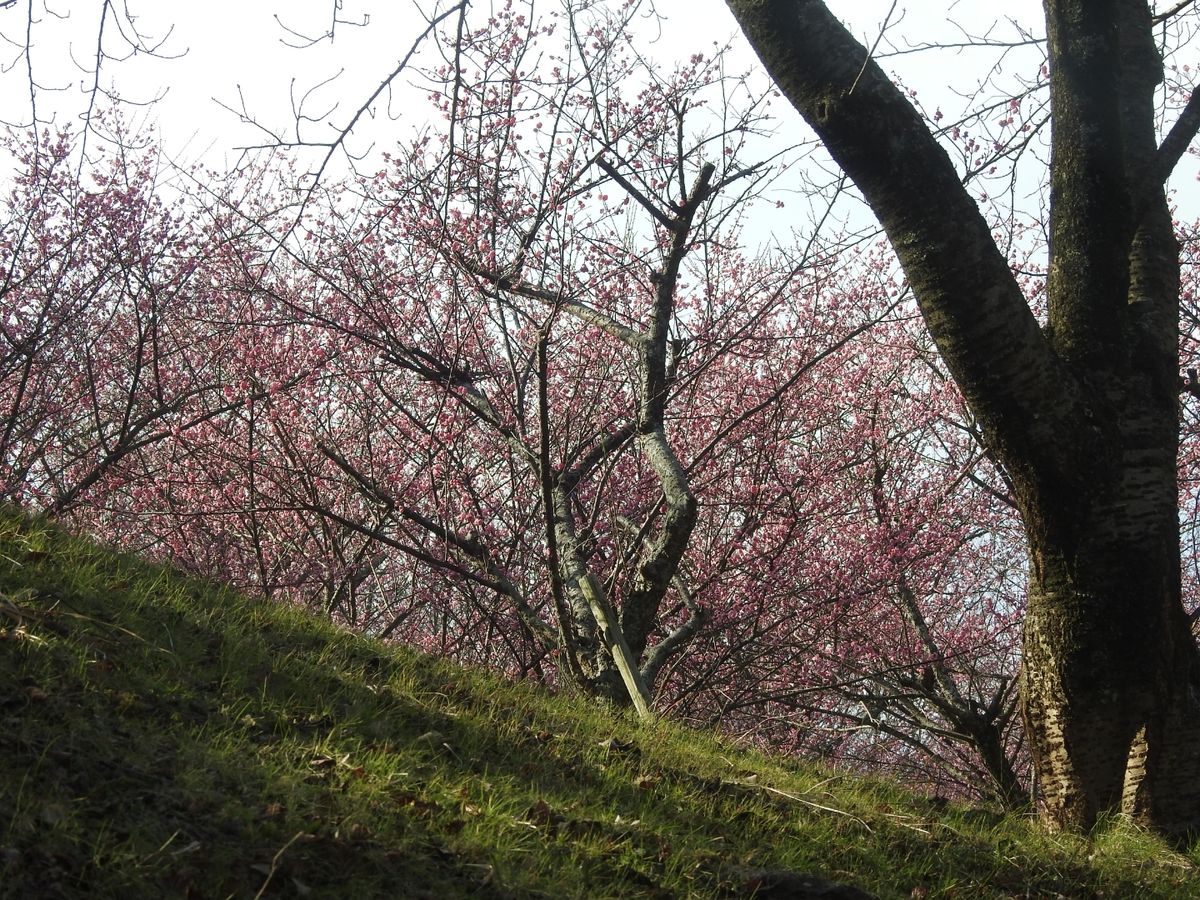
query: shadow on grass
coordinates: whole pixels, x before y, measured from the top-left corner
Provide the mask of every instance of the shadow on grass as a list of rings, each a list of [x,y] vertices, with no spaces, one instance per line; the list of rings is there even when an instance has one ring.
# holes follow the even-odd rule
[[[1144,858],[1117,874],[1096,867],[1086,842],[1038,843],[1023,826],[970,810],[944,810],[896,790],[737,751],[665,723],[639,725],[602,709],[350,635],[304,615],[101,551],[15,519],[0,519],[0,551],[11,564],[0,575],[0,732],[0,896],[596,897],[745,896],[770,893],[769,873],[809,872],[870,887],[884,896],[952,896],[969,887],[980,896],[1200,896],[1194,875],[1170,861],[1155,870]]]

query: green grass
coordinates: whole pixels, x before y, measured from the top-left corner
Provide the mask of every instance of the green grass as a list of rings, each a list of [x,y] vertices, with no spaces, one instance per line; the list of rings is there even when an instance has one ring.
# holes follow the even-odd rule
[[[764,756],[666,722],[643,724],[573,696],[555,695],[347,633],[314,618],[103,550],[44,525],[0,511],[0,897],[548,897],[790,897],[783,873],[805,873],[857,886],[883,897],[1200,897],[1200,850],[1181,852],[1117,822],[1088,837],[1045,834],[1027,819],[930,801],[888,782],[857,779],[796,760]]]

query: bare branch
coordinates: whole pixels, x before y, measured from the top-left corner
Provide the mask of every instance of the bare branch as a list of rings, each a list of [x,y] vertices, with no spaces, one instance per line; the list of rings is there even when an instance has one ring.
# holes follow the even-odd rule
[[[1155,25],[1160,24],[1177,15],[1194,4],[1197,0],[1182,0],[1175,5],[1161,13],[1155,15],[1152,20]]]
[[[1200,90],[1194,90],[1177,119],[1161,143],[1154,161],[1154,169],[1150,177],[1151,189],[1161,187],[1170,176],[1200,130]],[[1146,202],[1148,198],[1143,195],[1142,201]]]
[[[609,163],[601,157],[597,157],[596,161],[598,166],[615,181],[659,222],[659,224],[671,231],[677,229],[676,221],[661,211],[656,204],[651,201],[640,191],[626,179]]]

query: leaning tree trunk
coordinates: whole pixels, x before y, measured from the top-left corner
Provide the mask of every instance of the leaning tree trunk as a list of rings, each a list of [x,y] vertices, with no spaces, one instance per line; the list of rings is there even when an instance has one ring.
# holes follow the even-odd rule
[[[1023,709],[1045,821],[1058,827],[1089,827],[1102,812],[1120,811],[1167,831],[1200,824],[1200,657],[1181,603],[1176,482],[1178,415],[1178,254],[1161,185],[1200,127],[1200,92],[1194,95],[1161,147],[1154,132],[1154,88],[1162,76],[1146,0],[1046,0],[1053,125],[1048,323],[1039,324],[952,163],[917,112],[820,0],[726,0],[772,77],[864,195],[890,238],[938,349],[981,426],[985,442],[1014,483],[1029,545],[1030,580],[1022,672]]]

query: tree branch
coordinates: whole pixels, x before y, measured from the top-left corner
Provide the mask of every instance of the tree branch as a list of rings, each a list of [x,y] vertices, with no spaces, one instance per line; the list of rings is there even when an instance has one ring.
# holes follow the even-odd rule
[[[1200,130],[1200,90],[1194,90],[1177,119],[1159,147],[1154,163],[1154,169],[1150,179],[1152,187],[1157,188],[1162,186],[1170,176]],[[1144,202],[1146,198],[1138,198]]]
[[[1084,431],[1084,392],[1052,351],[976,204],[968,194],[944,149],[939,145],[916,110],[821,0],[726,0],[772,78],[861,191],[888,234],[937,346],[991,443],[1016,470],[1074,482],[1082,466],[1060,439],[1063,430]]]

